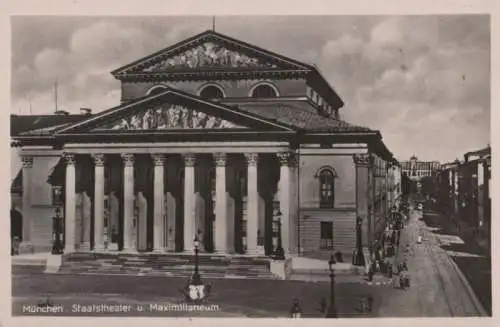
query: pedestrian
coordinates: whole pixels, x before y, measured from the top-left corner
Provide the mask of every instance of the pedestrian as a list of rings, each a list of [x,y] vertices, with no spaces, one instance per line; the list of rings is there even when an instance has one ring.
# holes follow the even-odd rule
[[[405,278],[404,273],[401,273],[399,279],[399,288],[404,290],[405,288]]]
[[[369,282],[373,281],[373,276],[374,272],[373,269],[373,265],[370,265],[370,267],[368,271],[368,281],[371,281]]]
[[[322,314],[326,313],[327,307],[327,302],[325,298],[323,296],[320,301],[320,309],[319,309]]]
[[[293,302],[290,312],[291,318],[301,318],[301,313],[302,313],[298,299],[294,299]]]

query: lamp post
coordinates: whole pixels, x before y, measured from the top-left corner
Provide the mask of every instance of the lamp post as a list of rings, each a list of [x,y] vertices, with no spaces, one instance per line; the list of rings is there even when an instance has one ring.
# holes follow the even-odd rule
[[[282,246],[281,226],[281,222],[282,216],[281,212],[279,210],[276,214],[277,231],[278,233],[277,246],[274,253],[274,259],[277,260],[283,260],[285,259],[284,250]]]
[[[333,266],[336,262],[333,255],[332,254],[329,261],[330,283],[330,304],[328,310],[326,314],[326,318],[338,318],[337,311],[335,304],[335,290],[334,271]]]
[[[356,249],[354,250],[353,261],[353,265],[359,266],[363,266],[366,264],[365,263],[362,246],[362,221],[363,221],[362,217],[358,216],[356,219]]]
[[[200,244],[197,236],[195,236],[194,243],[195,259],[195,263],[194,272],[188,286],[188,295],[191,300],[197,302],[202,300],[206,297],[205,286],[201,281],[201,277],[199,271],[199,248]]]
[[[54,240],[51,253],[54,254],[63,254],[63,245],[61,241],[61,218],[60,214],[61,210],[62,202],[62,186],[53,186],[53,192],[54,204],[56,205],[55,214],[53,218],[53,222]]]

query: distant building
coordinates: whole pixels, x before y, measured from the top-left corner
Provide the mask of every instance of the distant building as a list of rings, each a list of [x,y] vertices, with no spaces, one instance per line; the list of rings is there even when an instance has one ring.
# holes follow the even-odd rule
[[[477,231],[475,235],[476,240],[480,245],[489,250],[490,246],[491,218],[491,147],[488,146],[482,149],[465,153],[463,161],[457,160],[450,163],[443,164],[437,178],[437,182],[439,186],[440,202],[442,209],[450,216],[464,223],[471,228]]]
[[[418,161],[418,158],[416,156],[412,156],[409,161],[405,161],[401,162],[402,172],[408,176],[410,180],[415,181],[420,181],[424,177],[431,176],[440,169],[440,163],[436,161]]]

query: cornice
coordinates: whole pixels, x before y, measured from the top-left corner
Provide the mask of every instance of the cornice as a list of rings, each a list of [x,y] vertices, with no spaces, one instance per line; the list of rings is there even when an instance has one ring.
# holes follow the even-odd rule
[[[308,70],[288,70],[278,69],[274,70],[244,69],[235,70],[207,70],[185,71],[170,71],[146,73],[142,72],[136,73],[121,74],[116,76],[115,77],[122,82],[128,83],[168,81],[185,81],[223,79],[235,80],[236,79],[255,79],[271,77],[281,79],[294,79],[305,78],[309,72]]]

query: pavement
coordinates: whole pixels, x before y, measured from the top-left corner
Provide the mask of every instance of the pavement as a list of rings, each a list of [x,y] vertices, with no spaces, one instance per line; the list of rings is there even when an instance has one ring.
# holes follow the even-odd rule
[[[139,305],[145,307],[152,305],[186,304],[180,290],[187,283],[187,279],[171,277],[139,277],[135,276],[59,275],[38,273],[32,270],[25,272],[20,268],[13,274],[12,291],[13,315],[21,315],[32,314],[23,311],[23,307],[47,303],[64,307],[64,313],[59,312],[55,315],[82,315],[82,312],[74,312],[70,309],[76,304],[106,304]],[[313,283],[297,281],[218,279],[204,279],[204,282],[212,284],[212,293],[205,305],[216,305],[220,309],[212,311],[172,311],[160,312],[136,311],[114,313],[114,315],[127,315],[170,316],[181,317],[186,315],[208,317],[218,316],[229,317],[289,317],[294,298],[299,300],[303,317],[324,317],[320,310],[323,297],[328,303],[330,287],[329,283]],[[359,283],[340,283],[335,285],[335,299],[340,317],[376,317],[383,292],[382,288],[357,282]],[[361,312],[361,299],[371,297],[375,300],[372,312]]]
[[[451,219],[435,211],[431,210],[424,216],[424,220],[427,225],[435,229],[435,235],[440,248],[444,250],[451,259],[454,265],[459,269],[484,309],[490,316],[492,312],[492,274],[491,255],[484,250],[474,239],[463,234],[465,229],[459,229]]]
[[[406,258],[409,273],[411,280],[411,286],[405,290],[399,289],[388,289],[381,304],[379,315],[385,317],[458,317],[487,316],[488,312],[484,309],[461,272],[445,249],[441,245],[438,232],[439,228],[428,226],[425,221],[421,211],[412,210],[408,225],[403,231],[401,239],[401,247],[404,249],[408,243],[408,250],[406,254],[402,251]],[[425,212],[425,216],[436,215],[437,220],[447,219],[438,215],[434,212]],[[422,243],[417,243],[418,235],[422,235]]]

